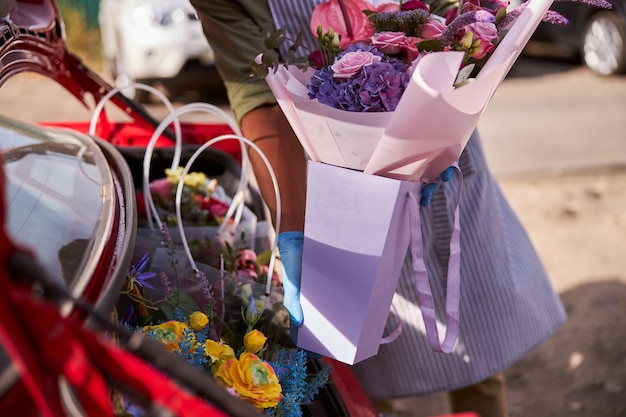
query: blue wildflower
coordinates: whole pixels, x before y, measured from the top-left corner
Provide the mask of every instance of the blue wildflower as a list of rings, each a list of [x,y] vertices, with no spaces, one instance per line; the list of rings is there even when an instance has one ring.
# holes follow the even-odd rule
[[[137,265],[131,265],[128,272],[127,276],[130,281],[135,283],[139,286],[151,289],[154,289],[154,286],[148,282],[149,279],[154,277],[157,274],[154,272],[144,272],[147,266],[149,261],[149,252],[146,252],[141,258]]]
[[[275,371],[281,384],[283,397],[277,406],[275,414],[287,417],[302,417],[302,412],[301,405],[311,402],[319,390],[327,381],[330,372],[330,368],[326,367],[312,377],[308,376],[307,369],[308,355],[306,351],[299,349],[295,350],[291,349],[282,349],[277,352],[276,358],[271,364]]]

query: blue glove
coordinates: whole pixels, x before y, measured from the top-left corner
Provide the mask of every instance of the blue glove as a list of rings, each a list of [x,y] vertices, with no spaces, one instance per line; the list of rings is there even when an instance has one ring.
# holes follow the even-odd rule
[[[303,313],[300,301],[300,292],[302,265],[302,256],[304,235],[303,232],[291,231],[280,233],[278,237],[278,246],[282,267],[283,275],[284,305],[289,314],[291,337],[295,344],[297,338],[297,327],[301,326],[303,322]]]
[[[422,189],[422,194],[420,202],[421,206],[425,207],[429,205],[433,196],[439,188],[443,182],[447,182],[451,180],[454,176],[456,168],[453,166],[449,166],[441,175],[441,181],[434,182],[426,184],[424,186]]]

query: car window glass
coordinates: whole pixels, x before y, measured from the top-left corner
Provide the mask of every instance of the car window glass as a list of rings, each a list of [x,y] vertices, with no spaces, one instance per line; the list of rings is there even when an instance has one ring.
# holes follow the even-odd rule
[[[103,181],[101,169],[94,162],[88,145],[75,138],[62,136],[39,137],[26,130],[17,130],[14,126],[4,125],[0,119],[0,142],[7,179],[7,229],[14,242],[32,249],[51,277],[64,280],[68,285],[72,283],[94,244],[94,238],[102,215],[103,205],[102,187]]]

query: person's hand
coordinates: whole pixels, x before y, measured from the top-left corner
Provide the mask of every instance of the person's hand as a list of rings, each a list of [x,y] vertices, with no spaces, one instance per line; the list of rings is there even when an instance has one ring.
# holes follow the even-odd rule
[[[425,207],[429,205],[433,196],[439,188],[443,182],[447,182],[451,180],[454,176],[456,168],[454,166],[450,166],[440,176],[441,180],[436,182],[425,184],[422,190],[420,204],[421,206]]]
[[[303,313],[300,301],[300,290],[302,266],[302,256],[304,236],[303,232],[293,231],[281,232],[278,237],[278,246],[282,267],[283,275],[284,305],[289,314],[291,336],[294,343],[297,341],[297,327],[301,326],[303,322]]]

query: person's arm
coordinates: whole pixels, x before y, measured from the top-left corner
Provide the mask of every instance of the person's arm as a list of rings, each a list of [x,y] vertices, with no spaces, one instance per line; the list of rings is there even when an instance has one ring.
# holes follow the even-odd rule
[[[306,160],[304,152],[298,140],[277,103],[259,107],[245,114],[241,122],[241,126],[243,134],[258,145],[268,158],[276,175],[281,196],[281,232],[288,231],[304,231],[305,198],[306,188]],[[255,152],[251,152],[250,156],[260,188],[261,193],[274,217],[275,211],[274,191],[271,180],[265,166]]]
[[[203,25],[204,33],[215,52],[216,58],[215,64],[224,82],[233,112],[241,127],[243,135],[257,144],[267,156],[276,175],[281,195],[281,231],[302,231],[304,222],[306,167],[305,153],[265,81],[250,77],[250,63],[259,53],[276,53],[265,48],[261,30],[264,24],[272,24],[272,18],[267,1],[259,0],[192,0]],[[264,164],[255,152],[251,150],[250,157],[262,196],[271,211],[274,221],[276,212],[273,185]]]

